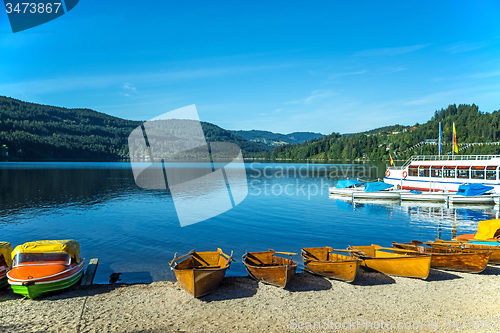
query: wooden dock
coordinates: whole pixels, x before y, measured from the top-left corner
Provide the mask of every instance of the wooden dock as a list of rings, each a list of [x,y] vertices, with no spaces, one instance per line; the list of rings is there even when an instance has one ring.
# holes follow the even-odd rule
[[[90,261],[86,271],[82,279],[81,284],[83,286],[88,286],[92,285],[92,284],[94,277],[98,264],[98,258],[94,258],[90,260]]]

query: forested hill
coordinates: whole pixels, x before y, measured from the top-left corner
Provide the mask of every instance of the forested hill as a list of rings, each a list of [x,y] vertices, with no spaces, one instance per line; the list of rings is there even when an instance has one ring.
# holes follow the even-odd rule
[[[96,161],[128,158],[128,137],[133,129],[143,122],[122,119],[87,109],[70,109],[24,102],[10,98],[0,96],[0,157],[5,159],[7,154],[9,159],[30,160],[54,159],[59,160],[69,159],[76,160],[91,160]],[[249,141],[215,125],[201,122],[208,142],[233,142],[239,145],[246,154],[264,152],[270,150],[266,146]]]
[[[276,133],[268,131],[256,130],[232,130],[233,133],[242,137],[250,141],[261,143],[270,147],[273,148],[280,145],[287,144],[293,144],[302,143],[310,140],[319,138],[324,136],[324,134],[311,132],[295,132],[287,134]]]
[[[500,140],[500,110],[492,113],[486,113],[479,111],[477,105],[451,105],[444,109],[438,110],[430,120],[424,124],[417,124],[410,126],[399,125],[389,126],[361,133],[352,134],[347,136],[336,133],[301,144],[280,146],[275,148],[270,158],[311,159],[326,159],[353,160],[358,159],[389,160],[389,153],[396,159],[406,159],[415,154],[438,154],[437,140],[439,135],[439,122],[442,122],[443,134],[443,154],[451,151],[453,122],[456,126],[458,143],[491,143],[482,145],[478,144],[466,148],[462,145],[458,154],[500,154],[500,145],[490,144]]]

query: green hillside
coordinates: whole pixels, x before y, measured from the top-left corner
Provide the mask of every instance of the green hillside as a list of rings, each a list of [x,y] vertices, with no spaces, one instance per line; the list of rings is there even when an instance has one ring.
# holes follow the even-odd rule
[[[492,113],[486,113],[479,111],[477,105],[451,105],[444,109],[436,111],[432,119],[424,124],[416,124],[412,126],[395,125],[380,128],[361,133],[352,134],[347,136],[336,133],[298,145],[288,145],[276,147],[270,158],[301,159],[315,159],[354,160],[358,159],[381,160],[388,160],[390,152],[393,157],[404,160],[415,154],[438,154],[438,145],[425,141],[437,140],[439,135],[439,122],[442,122],[443,134],[443,153],[451,152],[452,146],[452,127],[455,122],[459,143],[490,143],[500,140],[500,110]],[[460,150],[459,154],[500,154],[500,145],[475,145]]]
[[[7,154],[9,159],[20,160],[92,160],[96,161],[126,159],[128,158],[128,137],[132,130],[143,122],[122,119],[87,109],[72,109],[29,103],[5,97],[0,97],[0,158],[5,159]],[[208,142],[220,141],[233,142],[241,147],[245,155],[267,152],[269,148],[254,142],[250,142],[230,132],[210,123],[201,123]]]
[[[305,142],[310,140],[319,138],[325,136],[321,133],[307,132],[295,132],[288,134],[274,133],[269,131],[255,130],[232,130],[233,133],[242,137],[249,141],[251,141],[263,144],[267,146],[271,149],[277,146],[288,144],[296,144]]]

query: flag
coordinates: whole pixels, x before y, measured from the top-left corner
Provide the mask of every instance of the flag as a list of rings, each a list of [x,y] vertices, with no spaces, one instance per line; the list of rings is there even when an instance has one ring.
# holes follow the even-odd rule
[[[394,166],[394,163],[392,158],[390,154],[389,153],[390,159],[390,165],[393,166]]]
[[[458,152],[457,138],[455,124],[453,122],[453,150],[455,153],[459,153]]]
[[[442,152],[442,132],[441,121],[439,124],[439,154],[443,153]]]

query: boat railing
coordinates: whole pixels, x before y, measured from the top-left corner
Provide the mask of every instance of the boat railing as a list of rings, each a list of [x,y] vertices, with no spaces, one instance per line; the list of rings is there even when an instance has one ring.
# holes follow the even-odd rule
[[[390,167],[393,169],[404,169],[409,166],[412,162],[417,161],[457,161],[466,160],[470,161],[479,160],[489,160],[497,158],[500,159],[500,155],[419,155],[417,156],[413,156],[405,162],[402,166],[398,167]]]

